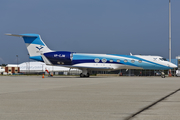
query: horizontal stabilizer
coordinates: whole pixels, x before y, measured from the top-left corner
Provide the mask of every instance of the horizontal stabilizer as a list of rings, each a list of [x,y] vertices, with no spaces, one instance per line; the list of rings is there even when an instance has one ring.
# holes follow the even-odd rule
[[[10,36],[23,37],[39,37],[39,35],[37,34],[16,34],[6,33],[8,34],[4,34]]]

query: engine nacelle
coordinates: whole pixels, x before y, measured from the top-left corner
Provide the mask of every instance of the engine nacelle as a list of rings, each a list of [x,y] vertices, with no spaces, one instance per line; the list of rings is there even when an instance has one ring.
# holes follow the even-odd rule
[[[72,63],[73,53],[72,52],[62,51],[58,51],[54,52],[44,53],[44,55],[52,64],[57,65],[71,65]]]

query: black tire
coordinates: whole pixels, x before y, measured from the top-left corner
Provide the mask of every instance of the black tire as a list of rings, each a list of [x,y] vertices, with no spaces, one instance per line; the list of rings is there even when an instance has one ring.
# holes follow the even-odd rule
[[[165,78],[165,75],[161,75],[162,78]]]
[[[91,74],[87,73],[86,77],[89,77],[90,75]]]
[[[84,77],[84,76],[81,72],[80,77]]]

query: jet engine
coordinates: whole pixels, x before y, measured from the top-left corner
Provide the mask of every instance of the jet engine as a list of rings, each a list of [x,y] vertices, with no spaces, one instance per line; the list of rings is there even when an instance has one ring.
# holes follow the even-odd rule
[[[44,53],[44,55],[52,64],[57,65],[71,65],[72,63],[73,53],[72,52],[64,51],[58,51],[54,52]]]

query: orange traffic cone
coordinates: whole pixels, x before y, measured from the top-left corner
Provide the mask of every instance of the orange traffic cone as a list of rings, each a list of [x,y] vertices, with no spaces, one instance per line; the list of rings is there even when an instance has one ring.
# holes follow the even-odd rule
[[[42,77],[43,79],[44,77],[44,73]]]

